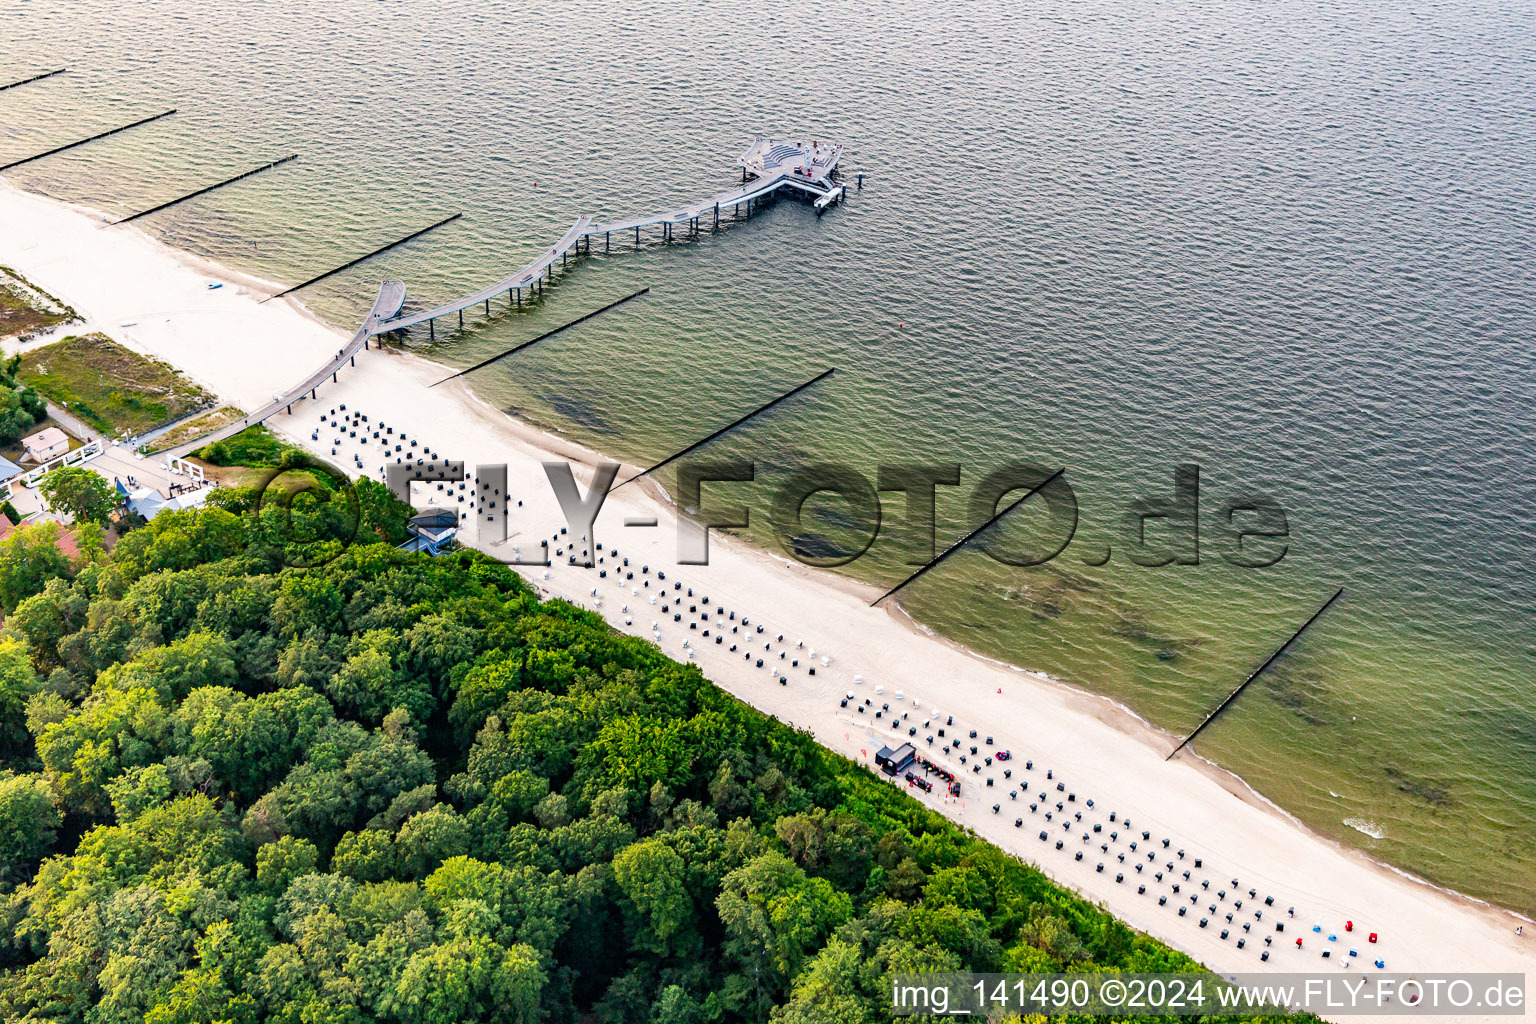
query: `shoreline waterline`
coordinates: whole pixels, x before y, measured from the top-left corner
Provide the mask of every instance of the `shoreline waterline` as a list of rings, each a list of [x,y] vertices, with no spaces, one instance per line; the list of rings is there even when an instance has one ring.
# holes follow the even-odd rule
[[[710,446],[710,457],[756,460],[756,483],[704,486],[754,508],[747,540],[779,553],[768,503],[812,461],[834,461],[864,475],[904,461],[961,465],[963,484],[936,488],[936,535],[964,533],[972,485],[1013,458],[1065,466],[1081,508],[1079,532],[1057,559],[1027,570],[967,550],[898,595],[913,617],[980,653],[1083,683],[1183,736],[1337,586],[1348,594],[1198,739],[1199,748],[1325,835],[1447,886],[1536,916],[1536,649],[1526,642],[1536,601],[1536,550],[1526,536],[1536,475],[1521,439],[1536,435],[1536,315],[1530,273],[1536,211],[1527,200],[1536,133],[1516,98],[1536,86],[1523,8],[1440,8],[1420,19],[1379,1],[1342,20],[1314,6],[1282,3],[1257,20],[1234,6],[970,4],[939,21],[913,0],[883,2],[879,18],[829,20],[814,33],[735,33],[733,9],[644,5],[625,20],[582,9],[561,39],[527,35],[525,11],[481,1],[416,19],[361,4],[284,10],[296,46],[250,46],[263,32],[232,5],[127,7],[86,3],[14,11],[9,59],[18,79],[68,41],[94,57],[48,83],[5,92],[4,163],[171,106],[180,114],[6,173],[19,186],[124,216],[292,152],[301,159],[131,224],[176,247],[275,282],[301,282],[454,211],[459,222],[299,292],[302,307],[348,330],[380,276],[410,283],[412,311],[469,294],[534,259],[583,212],[601,220],[714,194],[740,180],[736,157],[758,134],[846,142],[846,170],[871,172],[864,188],[823,218],[796,201],[691,237],[617,235],[544,285],[546,303],[493,302],[391,344],[465,367],[649,284],[653,295],[471,375],[488,403],[594,449],[649,465],[829,364],[837,376]],[[1201,563],[1145,569],[1122,514],[1136,501],[1168,497],[1175,466],[1200,465]],[[1278,501],[1290,519],[1290,553],[1271,568],[1234,568],[1217,548],[1225,499],[1251,493]],[[889,531],[839,574],[894,586],[924,541],[901,528],[899,496],[885,495]],[[665,71],[624,58],[640,36],[704,32],[720,39],[708,63],[661,58]],[[805,505],[804,531],[856,544],[861,533],[841,499],[824,493]],[[807,105],[761,85],[796,67],[795,94],[845,97]],[[383,77],[332,58],[360,47],[393,70]],[[907,25],[924,46],[891,50],[884,25]],[[998,541],[1036,543],[1032,524],[1015,521]],[[506,46],[463,47],[492,25]],[[1381,825],[1379,841],[1341,823],[1352,817]],[[165,48],[195,24],[196,45]]]
[[[1177,763],[1161,770],[1152,765],[1166,748],[1168,734],[1118,702],[1069,683],[981,655],[914,622],[904,609],[868,613],[851,607],[865,604],[878,590],[837,574],[814,571],[728,535],[711,539],[718,546],[724,577],[735,582],[719,584],[719,590],[778,590],[808,605],[827,606],[829,621],[845,616],[868,629],[878,629],[877,621],[889,621],[914,648],[914,660],[950,666],[974,664],[972,675],[1018,680],[1031,689],[1025,699],[1051,706],[1064,722],[1085,721],[1071,727],[1103,737],[1107,729],[1120,737],[1117,742],[1106,737],[1105,743],[1120,747],[1130,766],[1123,768],[1126,773],[1161,771],[1165,779],[1178,780],[1183,767]],[[500,438],[525,450],[524,467],[531,470],[541,455],[572,459],[587,466],[604,457],[569,437],[560,437],[510,416],[479,396],[469,385],[461,381],[438,391],[448,391],[458,411],[428,398],[422,384],[442,365],[404,351],[386,349],[373,352],[331,389],[343,401],[391,404],[390,419],[404,421],[412,416],[423,417],[428,406],[441,411],[443,424],[462,423],[466,439],[470,433],[480,433],[494,442]],[[1317,845],[1375,874],[1388,885],[1386,892],[1398,892],[1404,881],[1415,884],[1402,898],[1416,904],[1425,899],[1451,901],[1439,909],[1452,916],[1472,919],[1462,923],[1480,932],[1485,927],[1511,933],[1515,924],[1526,919],[1515,913],[1416,877],[1357,848],[1343,846],[1321,835],[1264,797],[1235,774],[1198,757],[1195,773],[1264,818],[1274,819],[1273,827],[1245,818],[1258,834],[1271,835],[1271,828],[1289,831],[1301,852],[1298,863],[1318,856]],[[1159,921],[1112,890],[1096,889],[1093,877],[1083,878],[1071,869],[1054,868],[1050,860],[1037,858],[1034,851],[1007,832],[997,836],[989,818],[967,820],[962,813],[956,820],[979,830],[985,837],[1043,867],[1053,878],[1096,899],[1103,899],[1115,914],[1214,965],[1229,966],[1219,958],[1230,953]],[[710,678],[728,690],[777,717],[815,731],[819,740],[840,753],[850,753],[850,743],[838,743],[834,735],[845,731],[832,720],[830,724],[823,708],[792,694],[763,693],[732,674],[702,665]],[[307,361],[321,362],[340,334],[298,304],[283,307],[301,315],[312,351],[306,352],[298,345],[285,358],[294,364],[284,370],[296,380],[313,369]],[[670,497],[658,486],[648,482],[635,497],[625,493],[615,505],[640,503],[661,507],[670,515]],[[319,403],[310,403],[296,412],[292,424],[280,421],[271,426],[312,447],[306,430],[297,428]],[[205,375],[223,373],[226,385],[251,364],[247,353],[225,352],[224,371],[209,370]],[[16,197],[41,204],[58,215],[79,213],[54,200],[12,189],[9,196],[0,196],[0,203],[10,204]],[[95,315],[92,304],[73,292],[90,291],[90,281],[67,281],[66,297],[89,317]],[[1205,786],[1186,781],[1177,785],[1187,791],[1188,803],[1207,805],[1216,798]],[[194,268],[173,248],[154,241],[156,251],[185,270],[216,277],[225,276]],[[503,458],[498,448],[478,436],[473,442],[486,450],[462,455],[468,462],[471,456]],[[196,351],[183,340],[164,334],[145,339],[147,344],[166,337],[176,341],[173,351]],[[1496,957],[1498,944],[1489,933],[1475,944]],[[1510,947],[1505,953],[1525,962],[1532,955],[1528,947],[1521,953]],[[539,492],[545,513],[558,515],[551,502]],[[433,441],[434,426],[411,429]],[[229,317],[252,317],[251,309],[229,310]],[[1438,935],[1425,940],[1430,949],[1444,945]],[[174,352],[156,351],[159,356],[176,364]],[[1270,860],[1257,847],[1252,851],[1258,860]],[[44,269],[44,286],[57,286]],[[898,634],[888,631],[881,639],[896,641]],[[271,311],[284,304],[272,303],[260,308]],[[213,267],[208,261],[196,261],[199,267]],[[857,751],[859,741],[851,741],[852,750]],[[953,703],[947,693],[942,702]],[[788,606],[790,599],[774,604]],[[848,656],[840,656],[840,662],[849,662]],[[580,600],[580,591],[569,596]],[[1244,957],[1245,970],[1252,967]],[[483,431],[471,430],[478,423]],[[1414,896],[1413,887],[1423,891]],[[242,275],[228,275],[232,281]],[[1425,968],[1438,966],[1430,961]],[[380,385],[370,392],[370,384]],[[1395,956],[1400,961],[1407,952]]]

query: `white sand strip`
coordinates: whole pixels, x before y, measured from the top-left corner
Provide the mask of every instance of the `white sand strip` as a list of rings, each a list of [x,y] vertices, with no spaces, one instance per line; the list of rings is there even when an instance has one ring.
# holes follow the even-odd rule
[[[610,558],[598,572],[565,566],[521,570],[546,593],[592,607],[596,587],[604,615],[620,629],[648,637],[656,620],[668,655],[687,658],[686,638],[709,679],[755,706],[813,734],[828,747],[871,765],[876,748],[908,736],[838,703],[847,692],[909,712],[920,752],[929,752],[921,720],[934,706],[953,716],[968,759],[971,728],[1015,755],[976,774],[953,758],[934,759],[960,773],[962,799],[919,798],[1139,927],[1224,973],[1269,971],[1371,974],[1379,956],[1392,972],[1515,971],[1536,979],[1536,928],[1517,938],[1518,916],[1435,888],[1312,834],[1232,777],[1190,756],[1163,762],[1174,741],[1106,700],[982,659],[916,631],[897,614],[867,607],[876,591],[712,535],[710,565],[678,567],[675,516],[655,492],[636,484],[611,495],[598,521],[598,541],[629,559],[636,579],[625,582]],[[174,363],[224,398],[250,408],[323,362],[342,336],[285,302],[257,306],[250,282],[206,264],[195,264],[133,230],[105,229],[88,213],[0,186],[0,259],[76,307],[93,326],[126,344]],[[310,439],[321,415],[346,403],[443,455],[472,465],[506,463],[514,499],[513,538],[497,557],[529,557],[565,523],[540,464],[553,458],[593,465],[599,456],[511,419],[480,402],[462,382],[428,390],[444,369],[423,360],[374,350],[311,401],[268,424],[350,471],[359,444],[349,438],[332,457],[333,430],[321,427],[319,444]],[[695,590],[678,623],[648,599],[661,591],[657,571]],[[708,594],[711,607],[737,614],[716,646],[719,627],[687,609]],[[747,485],[716,485],[725,504],[732,488],[765,515],[767,498]],[[657,528],[624,527],[630,516],[658,518]],[[376,446],[363,456],[375,479],[380,458]],[[440,498],[435,485],[422,485],[417,502]],[[1008,790],[1027,780],[1028,792],[1010,800]],[[445,492],[443,506],[468,509]],[[753,626],[730,634],[744,614]],[[1098,846],[1119,831],[1106,855]],[[210,278],[230,283],[210,293]],[[584,488],[591,470],[577,469]]]

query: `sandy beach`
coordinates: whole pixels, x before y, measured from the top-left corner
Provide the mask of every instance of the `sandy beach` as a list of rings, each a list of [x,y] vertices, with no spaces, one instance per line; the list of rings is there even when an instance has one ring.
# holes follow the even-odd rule
[[[427,390],[447,372],[441,365],[386,350],[369,350],[332,385],[268,426],[339,466],[352,468],[356,442],[331,453],[334,433],[318,419],[345,405],[468,467],[506,463],[513,500],[510,541],[486,549],[504,560],[535,558],[541,538],[563,552],[550,567],[520,569],[541,591],[598,610],[620,630],[655,639],[672,658],[692,658],[718,686],[872,768],[876,749],[908,740],[963,782],[960,799],[912,794],[1139,928],[1223,972],[1374,973],[1378,957],[1392,973],[1523,972],[1536,979],[1536,929],[1518,915],[1442,890],[1316,836],[1233,777],[1189,754],[1164,761],[1176,741],[1106,699],[978,657],[917,629],[898,611],[868,607],[879,592],[711,533],[708,566],[679,566],[676,516],[660,491],[649,485],[626,486],[607,498],[595,527],[606,561],[594,570],[565,565],[564,520],[540,463],[569,459],[584,490],[601,455],[507,417],[478,399],[463,381]],[[172,363],[226,401],[253,410],[321,365],[346,337],[287,301],[257,303],[278,287],[184,256],[131,229],[107,227],[99,215],[0,185],[0,260],[76,308],[87,320],[70,331],[100,330],[126,346]],[[716,504],[752,504],[754,516],[766,514],[768,497],[746,485],[709,485]],[[417,503],[464,509],[451,492],[418,484]],[[979,759],[1006,749],[1013,758],[975,768]],[[657,527],[626,527],[625,518],[650,518]],[[363,458],[376,480],[379,448]],[[963,746],[941,756],[941,744],[958,737]],[[683,602],[663,612],[662,593]]]

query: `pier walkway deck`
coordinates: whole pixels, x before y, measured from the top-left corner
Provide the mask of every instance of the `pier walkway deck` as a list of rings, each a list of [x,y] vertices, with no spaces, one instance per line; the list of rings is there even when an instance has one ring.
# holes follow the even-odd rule
[[[592,216],[582,214],[551,248],[522,268],[481,290],[419,312],[401,315],[407,291],[401,282],[385,281],[366,319],[339,353],[301,383],[257,411],[202,437],[157,455],[169,464],[197,449],[262,422],[306,396],[312,396],[327,376],[335,380],[339,370],[368,345],[370,337],[397,331],[458,313],[462,323],[462,311],[515,291],[520,302],[522,289],[537,287],[545,274],[573,248],[580,252],[580,241],[596,235],[610,236],[614,232],[635,231],[637,240],[641,227],[663,225],[669,238],[672,224],[691,224],[696,231],[704,216],[712,214],[716,224],[721,211],[747,206],[782,188],[791,187],[822,197],[834,187],[836,168],[842,154],[842,145],[782,141],[759,137],[741,158],[743,184],[704,200],[680,208],[612,222],[595,223]]]
[[[381,321],[398,313],[404,301],[406,289],[401,281],[385,281],[381,285],[378,295],[368,315],[358,330],[338,353],[302,382],[260,409],[211,433],[175,448],[157,454],[156,458],[168,461],[185,457],[192,451],[236,434],[250,426],[261,423],[298,400],[309,395],[328,377],[334,379],[341,368],[355,357],[356,353],[367,346],[371,337],[379,332],[378,325]]]
[[[555,245],[522,269],[477,292],[424,311],[383,321],[376,325],[374,333],[394,331],[433,320],[488,301],[492,298],[516,289],[527,287],[537,282],[549,267],[588,233],[592,217],[580,216]]]
[[[494,297],[533,286],[555,262],[580,243],[581,239],[621,232],[636,231],[642,227],[691,223],[756,200],[786,186],[792,186],[817,195],[823,194],[827,189],[819,183],[798,179],[781,170],[745,183],[729,191],[685,207],[597,225],[590,216],[580,216],[555,245],[525,267],[481,290],[426,310],[381,321],[376,326],[376,333],[395,331],[429,322],[487,302]]]
[[[764,196],[790,183],[786,174],[781,172],[765,178],[759,178],[730,191],[700,202],[682,208],[594,226],[587,234],[595,235],[632,230],[636,228],[661,224],[688,223],[718,209],[728,209]],[[824,190],[817,188],[818,193]]]
[[[819,197],[829,191],[842,151],[841,145],[781,141],[759,137],[741,158],[744,180],[740,186],[687,206],[612,222],[596,223],[591,216],[580,216],[555,245],[521,269],[480,290],[423,311],[381,320],[375,327],[375,333],[385,333],[423,324],[485,303],[502,294],[516,293],[520,302],[522,289],[535,286],[556,261],[574,248],[579,250],[581,239],[601,235],[607,240],[614,232],[638,232],[643,227],[659,225],[670,227],[679,223],[697,226],[705,216],[712,215],[717,224],[720,212],[751,203],[785,187],[793,187]]]

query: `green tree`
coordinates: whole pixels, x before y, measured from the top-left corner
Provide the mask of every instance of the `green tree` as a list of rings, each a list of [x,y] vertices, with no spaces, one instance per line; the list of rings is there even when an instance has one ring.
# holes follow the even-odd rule
[[[696,942],[694,903],[688,889],[688,867],[671,847],[659,839],[650,839],[632,845],[620,851],[613,860],[615,880],[624,894],[631,923],[632,941],[635,948],[664,956],[686,953]]]
[[[41,592],[49,580],[66,577],[70,570],[69,560],[57,546],[62,530],[56,523],[39,523],[18,527],[0,539],[0,607],[8,616],[25,599]]]
[[[230,686],[237,681],[234,646],[228,639],[208,631],[197,631],[163,646],[145,651],[133,660],[159,682],[161,691],[168,700],[180,699],[196,688]]]
[[[424,682],[433,686],[435,690],[445,681],[450,669],[473,658],[479,641],[479,632],[442,612],[422,617],[404,636],[404,659],[406,667]]]
[[[26,639],[35,658],[42,665],[60,665],[59,643],[76,632],[83,624],[90,601],[87,595],[75,591],[66,580],[56,578],[47,582],[41,592],[23,600],[6,620],[6,626]]]
[[[520,659],[509,657],[476,666],[469,670],[460,684],[449,717],[462,741],[472,738],[488,717],[500,707],[512,693],[522,688],[523,676]]]
[[[292,836],[284,836],[276,841],[262,845],[256,851],[256,877],[261,886],[275,896],[284,893],[294,879],[314,872],[319,862],[319,852],[313,843],[305,839]]]
[[[415,954],[404,967],[394,995],[406,1018],[426,1024],[458,1024],[465,1021],[490,1021],[499,1024],[532,1024],[539,1019],[540,994],[547,979],[536,951],[523,944],[505,948],[482,936],[462,938]]]
[[[110,809],[110,799],[104,786],[127,766],[149,764],[162,752],[167,732],[166,711],[153,690],[144,686],[130,686],[124,689],[104,689],[95,693],[78,714],[46,726],[35,742],[49,783],[63,807],[89,814],[104,814]]]
[[[79,567],[107,562],[106,530],[99,522],[77,520],[74,524],[72,531],[78,554],[76,563]]]
[[[397,870],[397,858],[393,837],[387,832],[375,829],[366,829],[359,831],[346,833],[338,843],[332,857],[331,867],[334,872],[364,882],[380,882],[394,876]]]
[[[468,853],[470,838],[469,826],[450,804],[437,804],[429,810],[411,817],[402,826],[395,843],[399,867],[407,875],[421,877],[444,861]]]
[[[688,993],[682,986],[674,984],[664,988],[653,1006],[651,1016],[652,1024],[702,1024],[709,1019],[703,1006]]]
[[[792,858],[809,872],[826,877],[841,889],[846,890],[859,887],[869,873],[874,845],[869,828],[851,814],[843,812],[829,812],[819,807],[795,815],[782,817],[774,824],[775,832],[788,850]]]
[[[46,417],[46,401],[31,387],[18,384],[13,371],[0,381],[0,444],[11,444],[30,432],[34,426]]]
[[[829,933],[851,916],[852,908],[850,897],[833,889],[824,879],[809,877],[781,853],[768,850],[725,877],[716,905],[728,936],[723,947],[742,968],[738,1002],[744,1001],[746,977],[761,978],[766,989],[775,998],[784,992],[790,978],[797,973],[804,959],[818,948]]]
[[[16,775],[8,771],[0,771],[0,889],[7,889],[28,878],[37,861],[52,843],[55,831],[61,823],[61,817],[53,805],[49,788],[40,776],[28,774]]]
[[[882,1016],[879,994],[890,992],[889,986],[879,986],[879,980],[861,947],[834,936],[794,980],[790,997],[785,1004],[775,1009],[772,1020],[777,1024],[872,1024],[888,1017],[888,1011]]]
[[[341,709],[357,719],[372,724],[380,722],[394,708],[405,709],[416,721],[428,721],[436,705],[431,692],[423,680],[397,670],[395,666],[396,653],[401,646],[401,638],[392,630],[369,630],[351,645],[352,653],[325,685],[326,691]]]
[[[168,771],[163,764],[154,764],[147,766],[131,766],[105,784],[105,789],[111,801],[114,813],[119,823],[131,822],[150,808],[163,804],[175,795],[175,788]]]
[[[91,470],[83,467],[62,467],[49,473],[42,478],[39,488],[50,508],[56,512],[70,515],[75,521],[105,523],[118,502],[116,493],[103,477]]]
[[[40,687],[24,643],[12,638],[0,638],[0,748],[5,751],[5,760],[18,759],[27,744],[26,709],[28,701]]]
[[[383,483],[364,477],[355,481],[354,486],[362,519],[360,534],[364,537],[379,540],[391,545],[403,543],[409,535],[407,524],[415,512],[410,504],[400,501]]]

